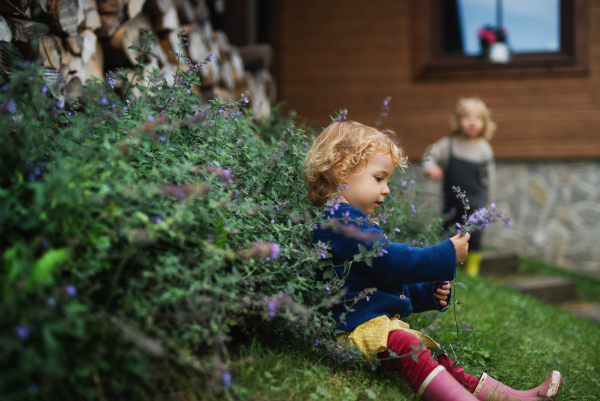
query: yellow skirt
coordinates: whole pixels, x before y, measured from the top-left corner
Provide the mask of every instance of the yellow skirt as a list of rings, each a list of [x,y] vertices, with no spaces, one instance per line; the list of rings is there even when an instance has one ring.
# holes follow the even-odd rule
[[[391,319],[384,315],[370,320],[356,327],[353,331],[339,335],[337,341],[347,346],[355,345],[360,349],[367,360],[375,359],[378,353],[386,351],[389,332],[399,330],[407,331],[415,335],[429,348],[438,348],[439,344],[426,335],[418,331],[410,329],[409,324],[400,320],[400,316],[398,315]]]

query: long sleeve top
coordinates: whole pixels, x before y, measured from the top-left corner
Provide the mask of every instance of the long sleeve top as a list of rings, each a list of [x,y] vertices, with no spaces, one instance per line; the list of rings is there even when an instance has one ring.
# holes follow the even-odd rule
[[[482,139],[472,143],[467,143],[460,140],[454,139],[452,146],[452,153],[455,158],[474,163],[488,163],[487,171],[488,173],[488,201],[493,202],[496,198],[495,190],[496,182],[496,171],[493,151],[490,145],[486,140]],[[446,136],[434,143],[428,157],[426,151],[424,158],[423,169],[426,173],[436,165],[445,170],[448,165],[450,154],[450,141],[451,137]]]
[[[336,219],[345,227],[341,230],[323,224],[314,231],[313,243],[320,241],[331,245],[332,261],[339,276],[342,277],[344,260],[352,261],[359,252],[359,243],[370,249],[375,242],[382,244],[389,243],[384,249],[388,252],[379,257],[372,258],[372,268],[364,262],[354,262],[344,285],[346,292],[344,300],[352,302],[359,293],[368,288],[376,287],[377,291],[372,294],[369,300],[362,299],[353,308],[355,312],[349,312],[339,330],[350,331],[361,324],[379,316],[386,315],[391,318],[398,314],[403,318],[414,312],[443,309],[433,296],[434,290],[431,281],[449,281],[454,278],[456,266],[456,253],[453,243],[448,239],[440,244],[423,248],[410,247],[407,243],[389,242],[381,228],[366,223],[366,215],[350,204],[340,203],[339,208],[327,218]],[[340,315],[346,311],[343,302],[333,307],[333,317],[340,323]],[[353,221],[344,222],[345,215],[352,220],[360,219],[360,223]]]

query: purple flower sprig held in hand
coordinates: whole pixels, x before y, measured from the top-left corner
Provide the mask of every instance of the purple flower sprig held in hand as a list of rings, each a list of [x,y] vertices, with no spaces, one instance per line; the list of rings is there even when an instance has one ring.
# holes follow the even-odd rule
[[[460,187],[453,186],[452,189],[454,192],[456,197],[463,203],[464,213],[462,217],[462,224],[457,222],[456,225],[459,233],[463,236],[468,232],[472,232],[476,229],[481,229],[501,220],[505,222],[508,227],[512,226],[513,224],[509,217],[498,210],[495,204],[491,203],[490,208],[482,208],[477,210],[469,216],[468,211],[470,209],[469,202],[466,196],[466,191],[461,191]]]

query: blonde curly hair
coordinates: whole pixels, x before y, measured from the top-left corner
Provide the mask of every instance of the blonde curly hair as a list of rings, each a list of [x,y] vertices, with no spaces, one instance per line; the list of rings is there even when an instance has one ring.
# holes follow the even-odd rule
[[[482,100],[477,97],[472,97],[468,98],[460,98],[455,107],[455,111],[450,120],[450,131],[452,135],[457,138],[461,137],[463,135],[460,124],[461,116],[466,110],[474,110],[479,111],[484,124],[480,137],[489,142],[491,140],[496,129],[496,125],[491,118],[491,111]]]
[[[319,207],[325,204],[330,197],[337,192],[339,185],[355,167],[367,162],[368,156],[378,154],[390,154],[396,167],[404,168],[408,166],[407,158],[398,144],[396,134],[390,130],[380,131],[374,128],[352,121],[336,122],[330,124],[317,138],[306,155],[304,173],[304,177],[308,190],[308,197],[315,206]]]

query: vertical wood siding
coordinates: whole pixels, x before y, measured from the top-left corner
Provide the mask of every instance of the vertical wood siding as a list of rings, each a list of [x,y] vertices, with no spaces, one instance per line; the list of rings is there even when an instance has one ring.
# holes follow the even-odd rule
[[[384,97],[392,96],[390,115],[384,119],[384,127],[393,129],[400,134],[403,146],[412,160],[420,157],[429,145],[448,133],[448,121],[456,101],[463,96],[478,95],[491,107],[498,129],[492,144],[498,160],[547,160],[600,157],[600,0],[589,0],[589,75],[576,77],[549,77],[514,79],[488,79],[420,82],[413,79],[411,68],[411,28],[409,0],[379,0],[372,2],[361,0],[285,0],[282,15],[281,91],[289,107],[293,108],[311,124],[322,126],[329,124],[329,115],[340,108],[349,108],[349,118],[370,125],[375,122]]]

